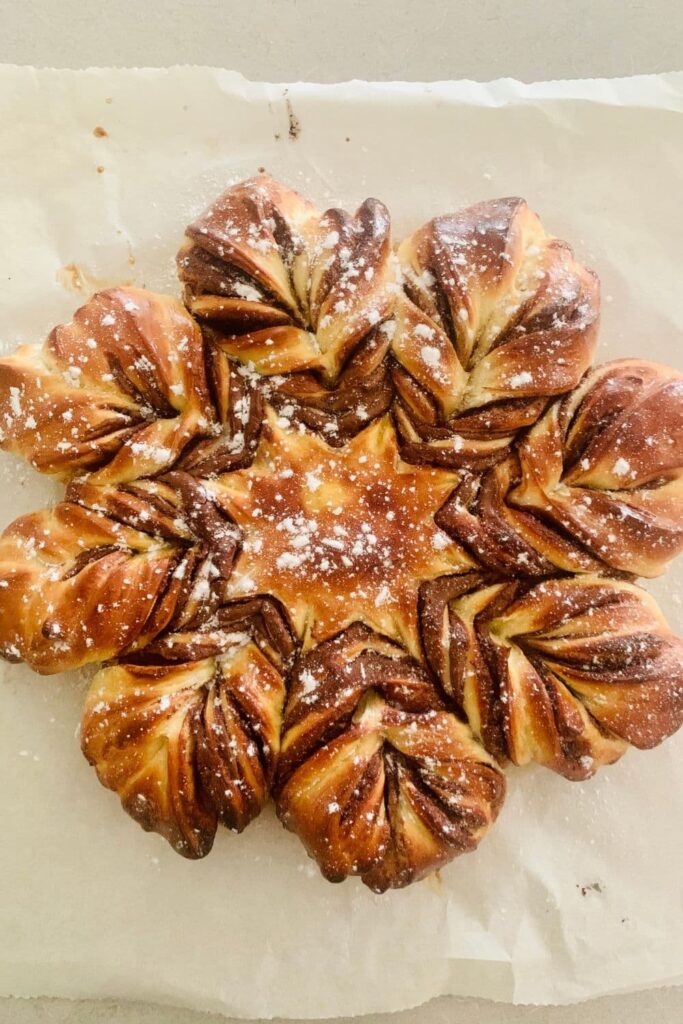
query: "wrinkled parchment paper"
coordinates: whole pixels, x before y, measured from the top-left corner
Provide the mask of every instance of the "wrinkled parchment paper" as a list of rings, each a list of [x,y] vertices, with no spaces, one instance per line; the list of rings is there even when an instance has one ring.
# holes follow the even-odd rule
[[[322,880],[295,838],[282,830],[270,809],[240,837],[220,833],[213,853],[203,862],[189,864],[122,814],[115,796],[101,788],[79,751],[77,732],[84,677],[39,678],[23,667],[6,667],[0,693],[0,994],[149,999],[250,1017],[346,1015],[405,1008],[445,992],[516,1002],[561,1003],[603,994],[683,981],[682,843],[683,735],[651,753],[634,752],[587,784],[571,784],[543,769],[509,772],[509,797],[499,822],[477,852],[408,890],[377,897],[352,880],[336,888]],[[603,283],[602,359],[640,354],[682,367],[683,75],[526,86],[514,83],[253,86],[233,73],[210,70],[56,72],[0,68],[0,337],[3,348],[39,339],[98,287],[124,281],[177,291],[172,262],[185,224],[230,182],[263,167],[323,203],[355,205],[368,195],[380,196],[391,208],[397,238],[437,212],[489,197],[518,193],[599,272]],[[0,524],[51,499],[58,489],[5,456],[0,463]],[[682,626],[683,564],[651,586],[672,624]]]

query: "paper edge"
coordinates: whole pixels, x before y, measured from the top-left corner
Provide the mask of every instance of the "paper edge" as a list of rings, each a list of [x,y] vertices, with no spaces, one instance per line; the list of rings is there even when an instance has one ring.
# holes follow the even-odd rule
[[[210,73],[236,86],[283,90],[294,88],[302,92],[314,91],[332,94],[360,87],[377,91],[416,92],[431,96],[435,93],[447,92],[456,99],[459,93],[469,102],[476,101],[476,93],[499,101],[488,105],[507,105],[514,99],[522,101],[535,99],[582,100],[610,105],[623,105],[625,99],[630,100],[629,105],[640,106],[660,105],[663,98],[683,97],[683,69],[672,69],[665,72],[609,77],[551,79],[527,82],[511,77],[501,77],[489,80],[459,79],[440,79],[429,81],[347,79],[330,83],[297,80],[288,82],[250,79],[237,70],[208,65],[178,64],[163,66],[121,66],[93,65],[86,68],[65,68],[0,62],[0,75],[10,71],[43,76],[57,74],[61,76],[80,77],[104,73],[117,76],[136,74],[159,76],[172,72],[198,71]],[[646,104],[641,90],[652,90],[653,86],[655,91]],[[604,91],[605,95],[595,98],[596,89]]]
[[[78,1005],[88,1001],[100,1004],[112,1002],[132,1007],[139,1005],[164,1009],[170,1008],[189,1011],[195,1014],[211,1014],[231,1020],[258,1023],[265,1021],[308,1021],[313,1024],[317,1021],[333,1021],[343,1019],[326,1013],[315,1018],[285,1015],[262,1017],[247,1016],[233,1008],[224,1005],[220,1006],[213,1001],[203,1001],[201,1006],[197,1003],[191,1004],[178,994],[169,993],[168,999],[160,999],[158,995],[149,1000],[142,994],[133,998],[97,994],[74,996],[52,992],[36,996],[18,994],[0,995],[0,1006],[13,1000],[36,1002],[47,999]],[[623,988],[558,1003],[544,1002],[513,1001],[487,996],[447,992],[440,992],[406,1005],[389,1009],[364,1011],[359,1013],[345,1013],[344,1017],[362,1020],[372,1016],[406,1014],[424,1007],[439,1000],[449,1001],[458,1000],[463,1001],[465,1010],[473,1003],[499,1007],[547,1008],[560,1010],[569,1007],[588,1006],[603,1000],[659,990],[666,990],[683,993],[683,979],[668,979],[663,982],[630,988]]]

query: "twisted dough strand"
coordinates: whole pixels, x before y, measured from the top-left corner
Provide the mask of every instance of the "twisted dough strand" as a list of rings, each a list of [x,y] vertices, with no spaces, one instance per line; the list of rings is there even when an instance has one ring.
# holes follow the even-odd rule
[[[359,623],[320,645],[300,662],[294,673],[285,714],[276,790],[277,810],[284,824],[298,834],[326,877],[334,882],[356,874],[374,891],[404,886],[466,851],[474,849],[497,816],[505,793],[504,777],[472,736],[469,729],[444,707],[426,673],[412,657]]]
[[[588,778],[602,765],[618,760],[629,744],[645,749],[656,745],[683,725],[683,642],[670,631],[653,598],[634,585],[620,581],[584,576],[548,580],[541,583],[499,582],[475,573],[468,577],[443,578],[422,587],[422,617],[425,652],[431,666],[486,748],[500,760],[520,765],[536,760],[571,779]]]
[[[158,831],[183,857],[204,857],[211,849],[219,820],[232,831],[242,831],[264,806],[272,783],[280,741],[281,715],[285,695],[284,674],[294,652],[293,640],[276,604],[266,598],[220,608],[209,624],[177,634],[167,634],[155,650],[149,647],[138,657],[99,671],[87,695],[81,733],[83,751],[104,786],[117,792],[125,810],[147,830]]]
[[[493,464],[505,454],[519,429],[530,426],[542,412],[549,398],[570,391],[590,365],[596,342],[599,308],[598,280],[594,274],[576,261],[568,244],[548,235],[523,200],[514,198],[488,201],[430,221],[402,243],[398,253],[407,293],[397,304],[392,350],[397,362],[394,378],[399,398],[395,414],[406,458],[452,466]]]
[[[321,213],[297,194],[265,176],[245,181],[227,191],[187,229],[187,238],[178,255],[179,276],[186,285],[186,301],[192,314],[218,332],[221,348],[231,356],[252,366],[257,373],[267,376],[309,370],[318,371],[326,384],[333,385],[350,354],[390,316],[396,291],[396,271],[391,252],[390,221],[387,209],[376,200],[367,199],[353,216],[337,208]]]
[[[176,462],[186,445],[196,437],[213,433],[215,416],[205,380],[202,338],[199,329],[176,300],[139,289],[119,288],[100,292],[75,313],[71,323],[54,328],[43,345],[25,345],[0,361],[0,447],[26,458],[37,469],[66,480],[85,470],[100,484],[121,483],[156,474]]]
[[[474,557],[493,571],[509,575],[547,575],[557,571],[602,572],[657,576],[683,548],[683,376],[668,367],[632,359],[607,363],[589,372],[578,388],[553,405],[521,441],[515,455],[479,477],[466,475],[439,516],[439,525],[467,547]]]
[[[174,471],[163,480],[143,480],[122,486],[102,487],[87,479],[72,482],[67,500],[51,508],[18,518],[0,536],[0,653],[11,660],[25,660],[38,672],[55,673],[143,648],[164,631],[208,618],[220,602],[224,578],[229,577],[239,543],[239,529],[223,516],[198,483],[189,475]]]

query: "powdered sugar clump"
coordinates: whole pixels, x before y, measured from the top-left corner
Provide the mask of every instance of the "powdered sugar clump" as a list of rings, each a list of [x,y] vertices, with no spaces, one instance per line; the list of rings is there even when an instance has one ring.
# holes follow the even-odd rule
[[[508,383],[511,388],[520,388],[532,383],[533,379],[532,374],[528,371],[521,371],[509,378]]]

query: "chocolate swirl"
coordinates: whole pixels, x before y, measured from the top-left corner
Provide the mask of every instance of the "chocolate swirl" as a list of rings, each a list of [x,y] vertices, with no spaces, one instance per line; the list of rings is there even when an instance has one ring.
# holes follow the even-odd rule
[[[663,365],[624,359],[593,369],[577,389],[553,405],[521,441],[515,456],[479,477],[466,475],[439,516],[439,524],[491,570],[508,575],[544,575],[561,571],[623,573],[656,577],[683,548],[683,377]]]
[[[520,429],[533,425],[551,397],[568,391],[577,384],[593,359],[598,321],[598,283],[595,275],[577,262],[567,244],[546,234],[540,222],[523,200],[512,198],[485,202],[430,221],[402,243],[398,251],[407,294],[397,303],[392,348],[397,364],[394,376],[398,397],[395,415],[407,459],[453,466],[492,465],[504,455]]]
[[[140,649],[164,631],[208,618],[220,601],[223,582],[230,573],[239,543],[239,530],[220,511],[194,479],[180,472],[168,475],[171,483],[156,479],[109,487],[96,485],[91,479],[72,482],[68,498],[54,507],[20,517],[0,536],[0,653],[11,660],[24,660],[41,673],[56,673]]]
[[[683,642],[672,634],[652,597],[630,583],[587,576],[548,580],[541,583],[498,582],[475,573],[468,576],[444,578],[425,585],[422,594],[422,625],[425,650],[429,663],[486,748],[500,760],[522,765],[535,760],[573,780],[590,777],[601,766],[618,760],[629,744],[641,748],[652,748],[683,725]]]
[[[461,721],[446,710],[428,676],[415,660],[359,623],[310,652],[296,667],[285,714],[276,792],[278,814],[287,827],[296,832],[327,878],[335,882],[356,874],[374,891],[404,886],[476,846],[498,814],[505,792],[504,778]]]
[[[342,443],[372,418],[388,410],[392,394],[386,357],[390,341],[389,320],[398,290],[397,269],[391,251],[390,218],[384,205],[368,198],[354,216],[335,208],[322,213],[297,194],[265,176],[240,183],[223,194],[187,230],[186,240],[178,255],[179,274],[186,287],[186,304],[220,349],[265,379],[260,384],[275,406],[292,406],[300,422],[324,432],[330,443]]]
[[[263,600],[223,607],[202,627],[169,634],[139,657],[101,670],[94,679],[86,699],[81,735],[82,749],[104,786],[117,792],[125,810],[147,830],[159,832],[183,857],[201,858],[211,851],[218,821],[233,831],[242,831],[260,812],[267,799],[275,768],[279,746],[282,708],[285,696],[284,673],[295,649],[286,623],[274,602]]]
[[[206,385],[201,332],[179,303],[170,298],[135,288],[119,288],[100,292],[76,312],[71,323],[54,328],[43,345],[25,345],[0,361],[0,447],[26,458],[36,469],[67,480],[85,470],[99,484],[123,483],[160,472],[177,461],[184,448],[195,438],[212,434],[216,418]]]

